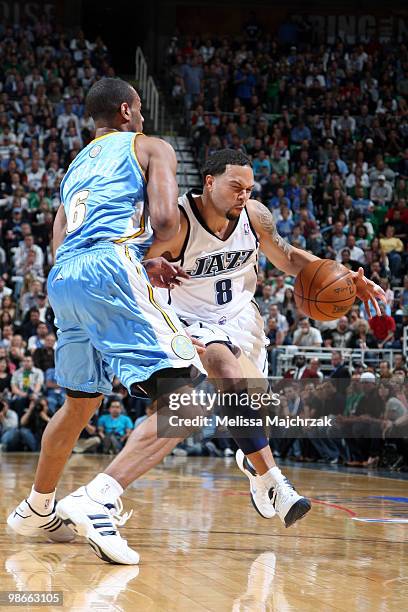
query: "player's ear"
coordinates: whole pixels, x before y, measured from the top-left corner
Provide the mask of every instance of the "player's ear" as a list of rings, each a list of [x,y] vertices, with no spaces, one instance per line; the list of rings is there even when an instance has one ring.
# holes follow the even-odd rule
[[[129,121],[131,117],[130,109],[128,104],[127,102],[123,102],[120,107],[120,113],[123,119],[127,121]]]
[[[205,180],[205,186],[209,189],[207,190],[212,191],[214,183],[215,177],[211,175],[206,175]]]

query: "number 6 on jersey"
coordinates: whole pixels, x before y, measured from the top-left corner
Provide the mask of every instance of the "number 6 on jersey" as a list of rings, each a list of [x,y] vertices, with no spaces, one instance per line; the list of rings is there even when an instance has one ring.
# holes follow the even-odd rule
[[[90,190],[83,190],[74,194],[71,199],[67,219],[67,234],[71,233],[78,229],[83,223],[85,219],[86,215],[86,201],[90,194]]]

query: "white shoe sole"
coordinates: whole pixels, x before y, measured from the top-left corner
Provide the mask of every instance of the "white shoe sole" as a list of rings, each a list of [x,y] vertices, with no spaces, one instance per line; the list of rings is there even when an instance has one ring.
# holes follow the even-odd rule
[[[263,513],[257,504],[253,493],[253,481],[255,481],[254,485],[255,485],[257,476],[251,473],[250,466],[246,467],[244,463],[248,463],[244,454],[239,448],[236,454],[236,461],[238,466],[242,473],[246,475],[249,480],[250,484],[250,489],[251,501],[254,508],[261,517],[265,519],[270,519],[274,517],[276,513],[271,503],[271,514],[267,514]]]
[[[72,507],[72,503],[64,504],[64,499],[57,504],[57,514],[62,520],[64,524],[80,536],[85,537],[93,550],[98,557],[107,563],[116,564],[135,565],[139,563],[140,558],[138,554],[132,550],[134,556],[133,559],[129,559],[115,553],[111,547],[107,547],[104,543],[96,541],[95,534],[98,535],[90,519],[84,519],[84,514]],[[69,508],[64,507],[69,504]]]

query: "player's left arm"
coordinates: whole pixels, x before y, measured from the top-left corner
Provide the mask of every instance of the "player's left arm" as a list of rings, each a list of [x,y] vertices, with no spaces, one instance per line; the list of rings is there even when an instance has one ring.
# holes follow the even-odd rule
[[[61,204],[58,209],[54,222],[53,228],[52,247],[52,254],[55,261],[55,255],[57,250],[64,240],[65,236],[66,236],[67,222],[64,206],[65,205]]]
[[[277,231],[275,222],[273,216],[266,206],[255,200],[250,200],[246,206],[252,225],[258,236],[261,251],[265,254],[269,261],[279,269],[289,275],[296,276],[306,264],[319,258],[308,252],[290,245],[286,240],[281,237]]]
[[[249,200],[246,207],[250,218],[251,223],[258,236],[260,245],[260,249],[266,256],[271,263],[284,272],[289,275],[296,276],[307,263],[320,259],[305,250],[294,247],[281,237],[277,231],[275,222],[273,216],[265,205],[255,200]],[[370,300],[379,316],[381,313],[377,301],[379,299],[387,304],[387,299],[385,293],[381,287],[364,276],[364,270],[361,266],[357,272],[352,272],[353,277],[357,290],[357,297],[364,303],[367,314],[371,317],[369,306]]]

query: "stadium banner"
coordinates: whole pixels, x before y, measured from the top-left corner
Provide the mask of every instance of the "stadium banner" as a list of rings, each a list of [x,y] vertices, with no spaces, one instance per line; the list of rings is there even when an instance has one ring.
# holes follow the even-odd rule
[[[56,16],[57,10],[63,3],[63,2],[56,0],[38,0],[34,2],[30,2],[11,0],[0,0],[0,23],[3,24],[8,23],[16,25],[26,21],[37,22],[45,15],[47,20],[52,19]]]
[[[283,4],[275,3],[273,9],[260,5],[256,7],[256,21],[260,28],[260,32],[277,35],[281,43],[294,44],[311,41],[317,44],[334,44],[339,37],[347,44],[364,43],[376,38],[381,42],[403,42],[408,34],[408,9],[404,8],[397,10],[384,6],[372,6],[364,12],[360,9],[355,11],[341,3],[334,2],[316,7],[307,6],[302,13],[297,13],[298,4],[290,9],[291,2]],[[235,10],[231,11],[230,2],[226,1],[220,4],[197,4],[191,5],[187,2],[176,6],[176,25],[181,34],[188,35],[192,32],[222,36],[228,34],[233,35],[242,29],[248,16],[247,7],[233,4]]]

